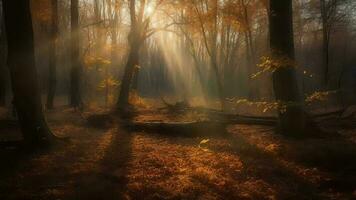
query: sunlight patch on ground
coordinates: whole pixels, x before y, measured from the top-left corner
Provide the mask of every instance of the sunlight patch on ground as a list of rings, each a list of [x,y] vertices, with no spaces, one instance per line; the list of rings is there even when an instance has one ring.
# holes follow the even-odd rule
[[[197,139],[183,138],[163,138],[159,136],[150,136],[143,134],[137,134],[133,140],[133,157],[130,163],[128,178],[129,179],[128,188],[129,195],[134,198],[146,197],[148,199],[156,197],[175,198],[191,198],[198,194],[205,199],[219,199],[223,197],[251,199],[267,195],[267,199],[274,199],[275,194],[272,188],[265,181],[252,178],[245,179],[243,172],[244,166],[238,156],[227,152],[210,150],[206,151],[198,146],[201,140]],[[204,148],[222,149],[230,144],[225,140],[221,141],[214,139],[209,140],[209,147]]]

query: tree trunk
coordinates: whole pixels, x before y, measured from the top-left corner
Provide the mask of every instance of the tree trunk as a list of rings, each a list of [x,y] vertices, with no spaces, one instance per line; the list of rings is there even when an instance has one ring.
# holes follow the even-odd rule
[[[51,33],[49,45],[49,71],[48,86],[48,90],[46,108],[49,109],[53,109],[54,105],[54,100],[56,89],[56,64],[57,60],[56,53],[56,45],[58,34],[58,4],[57,0],[51,0],[51,15],[52,13],[51,20]]]
[[[211,50],[211,56],[210,54],[211,64],[214,71],[217,83],[218,95],[219,99],[221,103],[221,107],[222,111],[224,111],[226,107],[226,103],[225,100],[223,83],[222,78],[220,75],[219,68],[218,59],[217,61],[218,37],[218,0],[215,0],[213,4],[214,20],[214,29],[212,34],[212,38],[213,44]]]
[[[139,64],[139,45],[134,42],[130,46],[130,51],[127,63],[125,69],[123,79],[122,78],[120,93],[118,101],[118,109],[122,109],[126,108],[129,104],[129,99],[130,89],[133,77],[135,66]]]
[[[5,107],[6,103],[6,84],[5,73],[6,75],[4,61],[1,60],[0,67],[0,107]]]
[[[323,36],[322,34],[323,39],[322,48],[322,60],[323,76],[322,85],[326,88],[328,87],[329,77],[329,36],[328,19],[327,8],[326,10],[325,0],[320,0],[320,9],[322,21],[322,30]]]
[[[81,106],[82,102],[81,103],[80,85],[81,65],[79,55],[79,9],[78,0],[71,0],[71,66],[70,79],[71,83],[70,96],[70,101],[71,106],[76,108],[77,107]]]
[[[127,62],[121,84],[120,92],[117,104],[117,108],[120,110],[127,108],[129,105],[129,98],[131,85],[134,73],[135,66],[139,65],[139,51],[141,46],[143,42],[143,32],[144,27],[142,27],[142,16],[143,12],[144,4],[139,6],[141,6],[138,19],[136,16],[136,0],[131,0],[129,1],[131,24],[131,30],[128,37],[128,41],[130,46],[130,50]]]
[[[139,66],[135,66],[134,69],[134,71],[132,81],[132,91],[136,92],[136,93],[138,92],[138,88],[139,74],[140,68]]]
[[[291,61],[294,61],[293,21],[292,12],[292,0],[270,0],[270,43],[273,59],[285,59],[289,60],[281,66],[278,65],[272,76],[273,80],[273,86],[276,100],[282,104],[285,108],[279,110],[279,129],[283,134],[296,135],[301,134],[305,128],[305,115],[299,92],[295,69],[295,67]]]
[[[24,139],[29,144],[34,145],[44,142],[48,142],[52,135],[47,125],[42,109],[41,97],[38,86],[38,81],[35,64],[34,47],[32,22],[30,10],[30,0],[4,0],[3,2],[7,40],[8,44],[8,64],[11,76],[13,95],[14,93],[14,104],[16,108]]]
[[[6,41],[5,26],[3,18],[3,13],[0,9],[0,107],[4,107],[6,104],[6,61]],[[0,8],[1,10],[1,6]]]

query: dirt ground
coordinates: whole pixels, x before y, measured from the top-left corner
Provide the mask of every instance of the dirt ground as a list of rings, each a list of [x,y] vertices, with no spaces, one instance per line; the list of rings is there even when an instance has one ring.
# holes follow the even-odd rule
[[[340,123],[327,123],[327,128],[337,130],[340,136],[297,139],[287,138],[273,133],[273,127],[244,125],[232,125],[228,127],[229,136],[225,137],[202,137],[198,138],[171,136],[167,133],[128,132],[118,122],[105,129],[89,127],[83,117],[78,113],[69,109],[62,108],[46,113],[52,129],[56,134],[70,136],[71,142],[31,154],[27,150],[13,146],[0,146],[1,163],[0,168],[0,200],[15,199],[109,199],[253,199],[356,199],[356,127],[340,128]],[[16,128],[1,127],[0,132],[1,142],[6,138],[16,138],[20,134]],[[140,118],[151,118],[141,114]]]

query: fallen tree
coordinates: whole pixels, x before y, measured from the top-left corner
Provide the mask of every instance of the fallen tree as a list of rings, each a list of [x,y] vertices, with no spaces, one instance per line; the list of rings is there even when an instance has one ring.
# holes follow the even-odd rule
[[[132,131],[140,131],[151,132],[164,133],[170,135],[188,136],[192,137],[203,136],[223,136],[227,134],[226,128],[228,124],[223,122],[209,121],[200,121],[196,122],[129,122],[125,123],[125,127]]]
[[[230,125],[242,124],[247,125],[261,125],[274,127],[277,125],[278,121],[277,117],[271,116],[249,116],[227,113],[213,109],[198,107],[181,106],[181,104],[170,104],[166,102],[166,109],[162,108],[155,110],[147,111],[149,110],[139,111],[134,114],[137,115],[147,115],[159,113],[167,115],[167,119],[172,115],[174,116],[187,112],[195,112],[206,116],[203,121],[199,119],[190,121],[178,120],[176,121],[160,119],[146,120],[135,119],[135,117],[129,119],[125,118],[121,118],[112,113],[103,113],[92,115],[86,117],[88,123],[92,126],[99,128],[106,128],[118,123],[122,125],[130,131],[139,131],[161,133],[172,135],[186,136],[190,137],[203,136],[223,136],[227,134],[227,126]],[[313,115],[307,115],[310,116],[308,126],[311,132],[320,132],[317,121],[325,119],[325,116],[338,116],[339,111],[331,111],[333,112]],[[176,110],[182,108],[181,112],[176,112]]]

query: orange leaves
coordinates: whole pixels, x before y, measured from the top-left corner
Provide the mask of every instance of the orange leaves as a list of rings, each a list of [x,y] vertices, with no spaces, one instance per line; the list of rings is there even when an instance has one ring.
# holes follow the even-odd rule
[[[243,165],[238,156],[225,152],[202,151],[198,144],[208,146],[213,149],[221,145],[225,146],[227,143],[215,139],[209,140],[208,139],[200,140],[185,138],[169,138],[157,136],[152,136],[144,134],[135,134],[133,141],[133,145],[134,159],[130,162],[131,169],[128,176],[129,181],[128,185],[129,189],[133,195],[138,192],[149,191],[149,194],[143,194],[149,199],[151,194],[164,194],[169,195],[173,198],[185,198],[181,196],[185,194],[187,198],[194,194],[191,192],[209,193],[207,186],[217,188],[218,190],[225,191],[240,180],[234,180],[233,175],[242,171]],[[195,144],[192,143],[194,140]]]
[[[51,4],[50,0],[33,0],[31,1],[32,15],[35,21],[38,21],[42,23],[49,23],[51,19]]]

